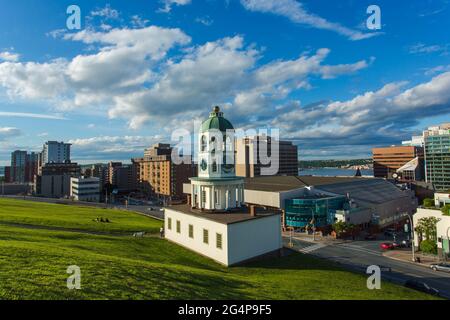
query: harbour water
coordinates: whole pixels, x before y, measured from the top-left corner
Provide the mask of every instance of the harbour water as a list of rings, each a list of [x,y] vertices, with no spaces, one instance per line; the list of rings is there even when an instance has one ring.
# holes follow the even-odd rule
[[[299,174],[300,176],[304,175],[323,176],[355,176],[356,172],[356,170],[352,169],[330,168],[317,168],[313,169],[305,169],[299,170]],[[373,170],[361,170],[361,174],[364,176],[373,176]]]

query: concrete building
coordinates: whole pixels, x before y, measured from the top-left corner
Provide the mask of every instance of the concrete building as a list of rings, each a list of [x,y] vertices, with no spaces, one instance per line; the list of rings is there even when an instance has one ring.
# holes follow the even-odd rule
[[[70,188],[71,192],[70,195],[73,199],[78,201],[95,202],[100,202],[100,179],[95,177],[86,177],[80,176],[82,177],[71,177],[70,182]]]
[[[43,145],[42,158],[42,164],[44,165],[50,163],[63,163],[70,162],[71,158],[70,150],[72,145],[67,143],[62,142],[52,141],[48,141]]]
[[[136,158],[132,160],[137,188],[143,193],[151,197],[155,197],[168,200],[166,201],[184,199],[183,184],[189,181],[189,179],[195,175],[195,168],[193,164],[187,163],[175,164],[171,159],[172,149],[169,144],[163,144],[159,143],[144,151],[144,158]]]
[[[242,138],[236,140],[236,175],[243,177],[255,177],[263,175],[298,175],[298,151],[297,146],[293,145],[291,141],[278,141],[266,136],[258,136],[250,138]],[[273,170],[267,170],[268,174],[263,172],[270,167],[272,167],[276,168],[275,172],[270,172]],[[268,157],[267,161],[262,157]]]
[[[188,204],[171,206],[165,209],[165,235],[167,239],[212,259],[227,266],[241,263],[265,254],[278,253],[282,247],[280,214],[270,211],[258,212],[253,206],[249,211],[243,207],[244,199],[243,185],[244,179],[235,175],[234,142],[234,129],[230,122],[224,118],[219,107],[215,107],[207,120],[202,123],[199,139],[199,178],[191,178],[191,184],[186,186],[190,191],[188,198]]]
[[[73,177],[79,177],[81,172],[79,164],[74,163],[47,163],[40,169],[40,173],[36,176],[36,180],[34,190],[36,194],[44,197],[57,198],[69,197],[71,194],[71,183],[70,179]]]
[[[450,204],[450,193],[448,192],[437,192],[435,193],[434,194],[435,206],[438,207],[442,207],[448,204]]]
[[[422,147],[412,146],[390,146],[392,147],[376,148],[372,148],[374,175],[375,177],[391,179],[403,172],[396,171],[401,168],[411,161],[417,158],[417,165],[414,171],[414,178],[417,180],[423,180],[423,160],[424,156]],[[405,180],[410,178],[410,174],[404,176]],[[398,177],[402,180],[402,175]]]
[[[425,143],[425,165],[426,181],[433,184],[436,190],[446,191],[450,190],[450,122],[439,126],[429,128],[423,132],[423,135]]]
[[[402,140],[402,145],[405,146],[411,146],[424,147],[424,139],[422,135],[418,136],[412,136],[411,140],[403,141]]]
[[[450,216],[443,214],[439,208],[428,209],[422,208],[418,208],[416,213],[413,216],[413,225],[416,226],[421,218],[432,217],[436,217],[438,220],[436,227],[437,233],[437,243],[438,253],[439,257],[444,258],[449,258],[450,230]],[[425,240],[422,234],[422,239],[416,230],[415,231],[414,238],[416,248],[418,248],[421,241]]]

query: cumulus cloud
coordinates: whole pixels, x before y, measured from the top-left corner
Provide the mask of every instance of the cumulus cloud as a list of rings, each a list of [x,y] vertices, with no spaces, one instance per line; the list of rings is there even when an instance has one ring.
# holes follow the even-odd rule
[[[108,3],[106,6],[102,8],[98,8],[92,11],[91,12],[91,16],[96,17],[96,16],[104,18],[113,20],[118,19],[120,14],[118,10],[111,8],[111,7]]]
[[[130,128],[138,128],[151,120],[161,126],[182,114],[197,117],[203,112],[202,108],[216,104],[224,104],[226,109],[233,109],[232,118],[242,123],[258,114],[260,119],[271,114],[274,106],[280,104],[293,91],[310,88],[310,77],[329,79],[347,74],[351,74],[368,67],[372,60],[362,60],[346,64],[330,65],[323,63],[330,53],[330,49],[322,48],[311,54],[303,54],[293,60],[278,60],[259,65],[261,51],[254,45],[246,45],[243,36],[228,37],[190,47],[191,38],[179,29],[150,26],[145,28],[131,29],[127,28],[98,31],[91,29],[61,35],[64,40],[81,42],[89,46],[99,46],[95,53],[77,55],[71,60],[59,59],[44,63],[18,63],[6,62],[0,64],[0,84],[6,88],[9,95],[29,99],[47,99],[55,102],[57,109],[67,111],[80,107],[89,108],[102,106],[111,118],[127,118]],[[167,52],[178,47],[176,54],[168,57]]]
[[[21,135],[21,131],[17,128],[11,127],[0,127],[0,141],[3,141],[7,139]]]
[[[133,157],[143,156],[144,149],[149,147],[156,142],[160,142],[161,136],[101,136],[95,137],[69,140],[68,142],[72,144],[72,151],[75,157],[80,160],[87,159],[109,160],[114,159],[129,159]]]
[[[285,136],[298,141],[305,150],[311,150],[324,147],[340,146],[343,153],[351,154],[353,148],[364,149],[368,155],[372,146],[394,144],[409,137],[412,133],[410,128],[418,124],[421,119],[438,114],[450,114],[450,72],[446,72],[435,77],[427,82],[408,88],[406,82],[390,83],[376,91],[366,92],[346,101],[323,102],[303,107],[300,106],[276,117],[271,124],[275,127],[281,128]]]
[[[319,29],[327,30],[339,33],[351,40],[360,40],[369,38],[379,34],[380,33],[364,33],[360,31],[346,27],[338,23],[331,22],[315,14],[309,12],[305,9],[303,4],[296,0],[241,0],[241,3],[245,9],[256,12],[269,13],[286,17],[295,23],[307,25]]]

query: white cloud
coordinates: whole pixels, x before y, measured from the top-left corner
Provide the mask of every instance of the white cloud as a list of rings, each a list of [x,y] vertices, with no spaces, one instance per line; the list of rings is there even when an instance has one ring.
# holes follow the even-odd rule
[[[109,4],[106,5],[106,6],[102,8],[98,8],[95,10],[91,11],[91,16],[95,17],[96,16],[104,18],[113,20],[118,19],[120,14],[118,10],[114,9],[113,10]]]
[[[0,127],[0,141],[1,141],[14,137],[21,135],[21,131],[17,128],[11,127]]]
[[[333,31],[345,36],[351,40],[360,40],[369,38],[379,34],[380,33],[364,33],[360,31],[343,26],[338,23],[331,22],[319,16],[309,12],[304,8],[303,4],[295,0],[241,0],[241,4],[248,10],[257,12],[270,13],[286,17],[295,23],[304,24],[319,29]]]
[[[0,111],[0,117],[16,117],[27,118],[42,119],[61,120],[66,120],[68,119],[60,115],[39,114],[34,113],[30,113],[10,112],[4,112]]]
[[[149,147],[156,142],[160,142],[161,136],[100,136],[96,137],[76,139],[72,139],[67,142],[73,144],[72,148],[74,156],[78,159],[104,159],[108,160],[113,159],[129,159],[133,156],[142,156],[145,148]]]
[[[210,26],[212,25],[214,21],[208,16],[203,16],[205,17],[197,17],[195,20],[195,22],[200,23],[206,26]]]
[[[171,11],[171,10],[174,5],[179,6],[187,5],[191,3],[191,0],[162,0],[161,2],[163,3],[164,7],[161,8],[157,11],[167,13]]]
[[[0,61],[6,61],[15,62],[19,60],[20,56],[19,54],[8,51],[2,51],[4,52],[0,52]]]
[[[423,54],[438,53],[438,52],[444,55],[448,53],[448,45],[426,45],[422,43],[418,43],[409,47],[409,53],[414,54]]]
[[[50,101],[58,110],[69,111],[80,107],[94,109],[106,113],[112,118],[122,118],[128,120],[130,128],[138,128],[151,120],[161,128],[166,123],[185,115],[194,118],[203,113],[204,109],[214,104],[222,104],[226,110],[233,110],[231,117],[240,124],[254,117],[264,118],[272,114],[274,106],[280,105],[293,91],[312,88],[309,82],[311,77],[331,78],[356,72],[369,66],[371,61],[363,60],[348,64],[328,65],[323,63],[331,51],[323,47],[313,54],[304,54],[293,60],[278,60],[258,65],[261,53],[254,44],[246,46],[243,36],[229,37],[189,47],[191,38],[180,30],[150,26],[138,29],[113,29],[103,32],[87,29],[74,33],[65,33],[63,39],[97,47],[96,52],[76,56],[71,60],[58,59],[45,63],[14,63],[8,62],[0,63],[0,83],[7,91],[11,98],[42,99]],[[181,49],[169,58],[167,52],[177,47]]]

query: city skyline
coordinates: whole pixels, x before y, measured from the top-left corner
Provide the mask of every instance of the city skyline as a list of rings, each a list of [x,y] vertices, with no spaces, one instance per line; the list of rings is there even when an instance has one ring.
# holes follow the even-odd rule
[[[4,15],[0,22],[0,166],[8,165],[13,150],[38,151],[47,139],[73,143],[73,158],[80,163],[123,161],[140,155],[144,149],[157,142],[170,142],[172,128],[189,127],[214,105],[220,105],[238,128],[280,128],[280,139],[293,140],[298,147],[301,159],[369,158],[372,147],[399,144],[429,126],[447,122],[450,111],[450,58],[446,32],[449,28],[447,1],[432,1],[426,5],[415,3],[394,4],[380,0],[382,28],[376,31],[366,29],[368,2],[330,4],[324,1],[172,1],[138,1],[125,5],[119,1],[110,1],[103,5],[78,0],[82,15],[82,30],[66,30],[66,9],[71,3],[65,1],[43,6],[37,1],[17,4],[1,1]]]

